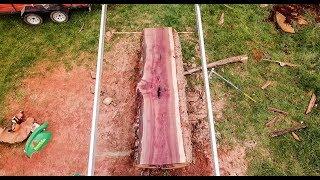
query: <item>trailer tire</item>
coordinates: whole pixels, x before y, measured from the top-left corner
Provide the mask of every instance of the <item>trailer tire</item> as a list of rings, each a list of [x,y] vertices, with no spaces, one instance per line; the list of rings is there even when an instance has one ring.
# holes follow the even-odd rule
[[[29,13],[25,14],[23,19],[27,24],[32,25],[39,25],[43,23],[43,18],[38,14],[32,13]]]
[[[54,11],[50,13],[50,17],[52,21],[59,23],[67,22],[69,18],[68,12],[64,11]]]

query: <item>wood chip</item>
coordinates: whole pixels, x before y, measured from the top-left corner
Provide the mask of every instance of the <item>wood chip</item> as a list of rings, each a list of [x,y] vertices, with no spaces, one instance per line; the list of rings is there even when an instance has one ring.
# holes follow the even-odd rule
[[[315,93],[313,93],[310,100],[307,108],[305,114],[307,114],[311,112],[313,107],[315,106],[316,101],[316,97]]]
[[[295,33],[295,31],[291,25],[285,22],[286,18],[285,16],[278,12],[276,12],[276,20],[280,28],[285,32],[291,33]]]
[[[272,82],[268,80],[269,81],[265,81],[267,82],[260,88],[262,89],[266,89]]]
[[[301,140],[297,134],[293,132],[291,132],[292,135],[295,140],[300,141],[301,141]]]
[[[110,105],[112,102],[112,98],[108,97],[104,99],[103,102],[105,105]]]
[[[90,75],[92,79],[96,79],[96,75],[95,71],[91,71],[90,74]]]
[[[219,25],[223,25],[224,23],[224,13],[223,11],[220,17],[220,19],[218,23]]]
[[[92,94],[96,93],[95,92],[95,85],[91,85],[90,88],[91,95]]]
[[[282,110],[281,110],[274,108],[269,108],[269,111],[276,112],[281,114],[288,115],[289,113]]]
[[[107,31],[105,35],[106,40],[107,42],[111,41],[113,35],[115,31],[115,30],[112,29],[112,30]]]

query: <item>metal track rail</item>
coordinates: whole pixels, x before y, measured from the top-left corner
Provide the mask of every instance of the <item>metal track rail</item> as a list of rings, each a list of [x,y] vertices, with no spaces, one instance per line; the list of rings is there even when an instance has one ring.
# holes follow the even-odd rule
[[[97,64],[96,75],[95,90],[93,108],[92,120],[91,129],[90,140],[89,155],[88,164],[87,175],[89,176],[94,176],[95,158],[96,138],[97,126],[99,118],[99,112],[100,96],[100,92],[101,78],[103,61],[104,51],[104,47],[105,31],[106,21],[107,5],[103,4],[102,6],[101,17],[100,29],[99,44],[98,51]]]
[[[101,16],[100,31],[98,53],[96,74],[95,91],[94,98],[92,119],[90,139],[89,156],[88,163],[87,176],[94,176],[95,158],[96,140],[97,130],[97,126],[99,118],[100,89],[101,83],[101,78],[103,61],[104,51],[104,42],[107,13],[107,5],[103,4],[102,7]],[[214,166],[214,173],[216,176],[220,176],[219,164],[217,151],[215,130],[214,126],[213,111],[212,107],[210,91],[206,59],[205,52],[203,33],[200,8],[198,4],[195,4],[195,8],[197,24],[198,34],[199,38],[202,68],[204,78],[205,90],[207,104],[208,116],[210,131],[210,135],[212,150]]]
[[[198,4],[195,4],[196,17],[198,33],[200,46],[201,59],[203,76],[204,78],[205,90],[207,106],[208,116],[210,131],[211,146],[213,158],[212,160],[214,163],[214,173],[216,176],[220,176],[219,163],[217,150],[216,139],[214,123],[214,119],[212,106],[211,99],[209,81],[208,77],[207,64],[205,53],[205,49],[204,42],[202,25],[200,8]]]

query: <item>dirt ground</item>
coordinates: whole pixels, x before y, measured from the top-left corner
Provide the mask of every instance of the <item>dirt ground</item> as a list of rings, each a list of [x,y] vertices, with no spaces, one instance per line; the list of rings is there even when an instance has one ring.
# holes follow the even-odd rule
[[[65,175],[69,176],[78,173],[82,175],[86,174],[93,99],[91,88],[95,81],[91,76],[92,70],[79,66],[74,66],[72,70],[66,71],[64,66],[57,67],[50,71],[46,71],[47,64],[39,64],[35,69],[42,75],[28,77],[22,82],[23,97],[18,100],[11,95],[7,100],[10,111],[7,116],[7,120],[20,110],[24,110],[26,117],[33,117],[39,123],[49,121],[48,130],[53,133],[53,139],[45,149],[29,158],[23,153],[24,143],[14,145],[0,144],[0,175]],[[192,125],[192,153],[193,159],[191,164],[185,168],[174,170],[157,170],[139,169],[133,166],[135,138],[134,126],[136,114],[136,88],[138,68],[138,64],[140,57],[140,34],[122,36],[122,39],[118,36],[113,37],[118,39],[109,52],[106,53],[103,74],[101,91],[100,120],[98,126],[95,175],[212,175],[210,140],[202,87],[187,87],[187,94],[189,120]],[[218,150],[222,175],[245,175],[247,165],[245,159],[245,148],[239,145],[233,148],[225,147],[221,145]],[[222,110],[224,106],[224,101],[218,101],[215,113],[218,120],[223,120]],[[102,102],[107,97],[112,99],[111,104],[107,105]]]

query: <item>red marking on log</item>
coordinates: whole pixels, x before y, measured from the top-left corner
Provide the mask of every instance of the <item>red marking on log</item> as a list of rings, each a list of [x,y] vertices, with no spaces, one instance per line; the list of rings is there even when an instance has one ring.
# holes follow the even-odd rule
[[[181,126],[179,108],[179,101],[177,75],[172,28],[146,28],[143,33],[143,54],[144,52],[143,61],[144,59],[143,75],[140,82],[138,83],[137,88],[142,98],[140,110],[140,137],[138,166],[147,168],[158,167],[181,167],[186,161]]]

